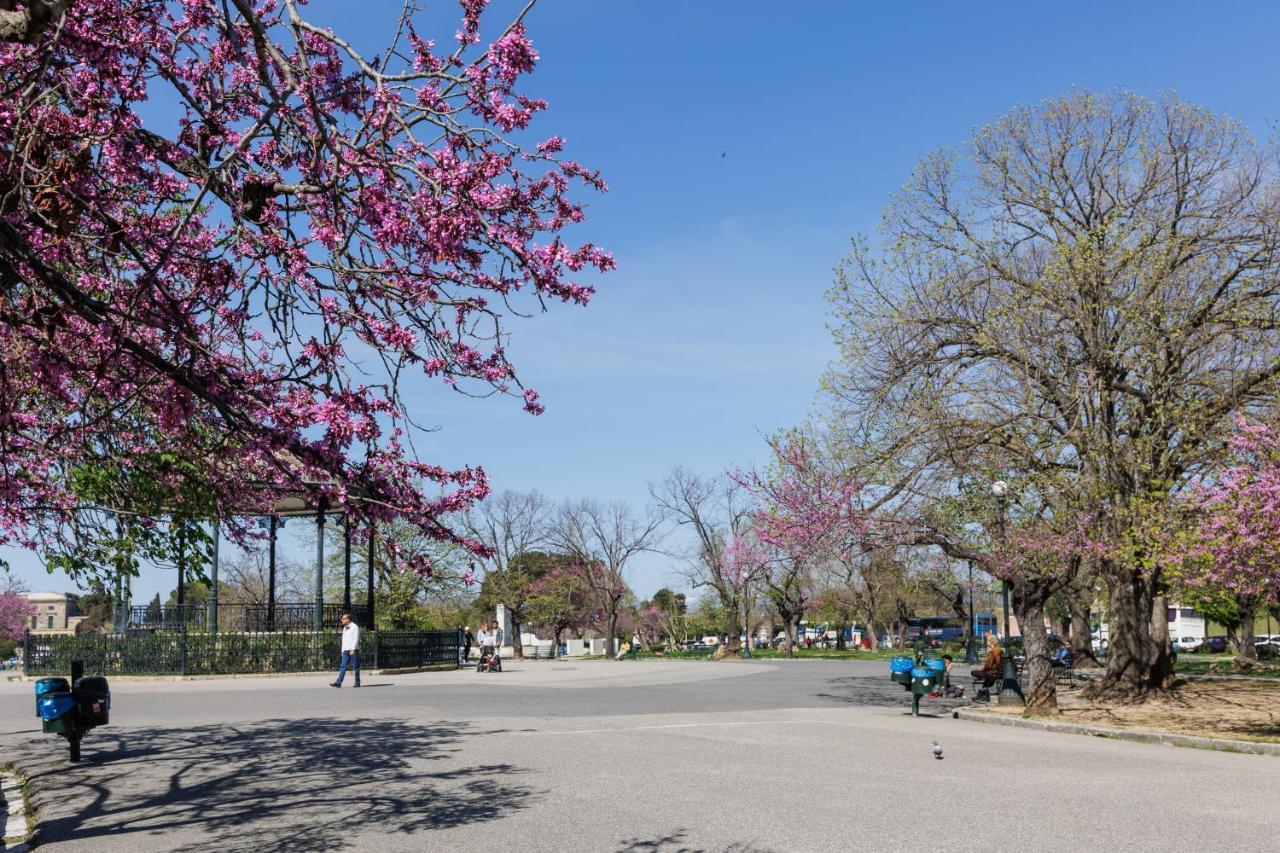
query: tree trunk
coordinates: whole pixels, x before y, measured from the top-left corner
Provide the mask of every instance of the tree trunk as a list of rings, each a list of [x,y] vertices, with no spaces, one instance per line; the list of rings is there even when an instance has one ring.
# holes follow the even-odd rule
[[[606,614],[606,625],[607,629],[606,648],[606,655],[609,660],[614,660],[617,650],[617,627],[618,615],[616,606],[609,608]]]
[[[795,638],[793,632],[793,625],[788,615],[780,613],[784,624],[784,656],[788,658],[794,657]]]
[[[518,622],[513,618],[511,619],[512,629],[511,645],[513,651],[512,656],[514,660],[523,660],[523,650],[521,636],[523,623]]]
[[[1092,593],[1091,589],[1080,591],[1069,591],[1066,596],[1070,614],[1070,641],[1073,658],[1077,667],[1101,666],[1093,651],[1090,618],[1091,603],[1089,599]]]
[[[1109,624],[1109,650],[1106,671],[1103,678],[1084,692],[1087,697],[1133,701],[1144,697],[1148,692],[1166,690],[1172,681],[1172,663],[1167,645],[1162,648],[1157,645],[1151,631],[1155,588],[1159,580],[1159,569],[1154,569],[1151,574],[1106,559],[1101,566],[1110,591]]]
[[[842,651],[847,649],[845,638],[845,625],[841,624],[836,626],[837,633],[836,644],[836,649]]]
[[[725,655],[740,655],[741,647],[739,636],[739,609],[735,602],[731,609],[726,605],[726,636]]]
[[[1168,609],[1168,599],[1166,593],[1159,593],[1153,597],[1151,624],[1151,630],[1152,640],[1157,649],[1164,650],[1167,654],[1171,648],[1169,630]]]
[[[1027,674],[1025,691],[1026,713],[1041,715],[1055,713],[1057,709],[1055,680],[1049,654],[1047,634],[1044,624],[1044,601],[1048,596],[1037,589],[1025,590],[1025,584],[1013,588],[1012,603],[1021,629],[1026,657]]]
[[[1238,656],[1246,660],[1257,661],[1257,652],[1255,644],[1255,625],[1257,605],[1257,599],[1252,596],[1237,596],[1235,600],[1240,621],[1236,643]]]

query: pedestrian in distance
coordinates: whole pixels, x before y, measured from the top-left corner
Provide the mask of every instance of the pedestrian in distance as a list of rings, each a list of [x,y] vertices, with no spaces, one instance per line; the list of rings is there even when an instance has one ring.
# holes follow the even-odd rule
[[[463,637],[464,643],[463,660],[464,664],[469,658],[470,652],[472,647],[475,643],[476,639],[469,626],[465,626]]]
[[[353,621],[349,613],[341,614],[342,635],[340,666],[336,681],[330,685],[336,688],[341,688],[348,666],[352,667],[354,672],[354,687],[359,688],[361,685],[360,674],[359,643],[360,629]]]

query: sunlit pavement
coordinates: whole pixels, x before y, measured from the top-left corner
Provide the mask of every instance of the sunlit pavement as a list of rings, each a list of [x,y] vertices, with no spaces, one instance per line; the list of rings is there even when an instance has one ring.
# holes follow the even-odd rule
[[[86,737],[82,764],[67,765],[64,741],[39,734],[29,684],[0,681],[0,756],[32,769],[44,849],[122,851],[448,850],[581,851],[1032,849],[1046,850],[1257,850],[1277,842],[1274,795],[1280,788],[1280,760],[1051,734],[956,721],[944,713],[912,719],[907,694],[889,686],[885,662],[510,662],[500,675],[467,671],[367,677],[363,689],[332,690],[324,677],[177,682],[115,681],[112,725]],[[935,739],[944,747],[941,761],[931,753]]]

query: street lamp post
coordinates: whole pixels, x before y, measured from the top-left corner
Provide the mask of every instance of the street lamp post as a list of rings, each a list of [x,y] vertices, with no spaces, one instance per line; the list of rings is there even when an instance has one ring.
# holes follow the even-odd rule
[[[973,560],[968,560],[968,583],[969,615],[968,639],[964,663],[969,664],[976,663],[975,635],[976,621],[974,607],[973,566]]]
[[[1009,599],[1011,586],[1006,578],[1003,582],[1003,602],[1005,643],[1003,677],[998,701],[1000,705],[1025,704],[1025,700],[1018,682],[1016,667],[1012,658],[1011,649],[1010,607]],[[998,532],[1001,545],[1005,543],[1005,516],[1008,485],[1004,480],[997,480],[991,486],[991,493],[998,503]]]

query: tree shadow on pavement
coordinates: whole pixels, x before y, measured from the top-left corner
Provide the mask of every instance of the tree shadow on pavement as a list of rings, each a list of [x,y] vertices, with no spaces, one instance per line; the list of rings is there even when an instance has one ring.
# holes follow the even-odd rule
[[[648,838],[637,837],[623,840],[615,853],[773,853],[770,849],[744,843],[735,843],[725,847],[707,848],[699,846],[691,846],[686,842],[687,830],[677,829],[665,835]]]
[[[904,708],[909,714],[911,705],[911,693],[898,684],[891,681],[886,677],[845,677],[828,680],[828,690],[815,694],[818,698],[832,702],[854,706]],[[926,698],[921,701],[921,711],[948,713],[955,708],[971,704],[969,698],[948,699],[940,698],[934,699]]]
[[[466,737],[497,732],[471,730],[465,722],[422,725],[401,720],[329,719],[315,718],[187,727],[116,730],[86,740],[85,763],[49,770],[40,782],[45,798],[59,801],[41,814],[41,845],[63,840],[82,843],[124,833],[172,839],[172,848],[190,851],[261,851],[336,850],[357,847],[352,831],[410,834],[496,819],[529,806],[545,793],[518,784],[521,769],[508,764],[456,765]]]

